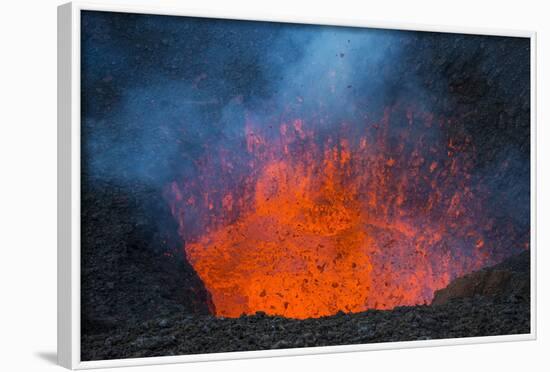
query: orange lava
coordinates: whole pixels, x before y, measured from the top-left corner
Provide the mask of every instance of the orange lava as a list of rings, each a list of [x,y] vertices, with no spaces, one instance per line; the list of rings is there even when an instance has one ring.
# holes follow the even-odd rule
[[[451,143],[441,149],[431,148],[426,140],[417,134],[411,147],[403,143],[418,132],[415,126],[426,128],[434,124],[431,115],[423,114],[413,124],[410,111],[404,115],[410,123],[395,132],[402,142],[389,148],[390,111],[381,121],[369,127],[370,132],[358,137],[334,136],[319,144],[312,129],[301,120],[280,124],[277,135],[268,137],[249,123],[246,135],[246,151],[250,156],[249,173],[243,180],[239,190],[218,190],[216,197],[204,190],[200,201],[216,216],[209,218],[208,228],[198,237],[186,240],[185,254],[211,294],[217,316],[236,317],[261,311],[269,314],[301,319],[331,315],[339,311],[357,312],[372,308],[389,309],[396,306],[421,304],[431,301],[434,291],[448,284],[452,277],[478,268],[487,263],[486,245],[477,227],[486,222],[472,220],[479,206],[469,186],[468,164],[456,154],[459,144]],[[183,199],[180,185],[172,183],[173,211],[179,217],[182,236],[186,209],[197,204],[196,198]],[[454,243],[448,239],[450,232],[471,246],[473,254],[456,257],[448,245]],[[224,154],[227,172],[233,168]],[[444,161],[440,160],[438,151],[444,154]]]

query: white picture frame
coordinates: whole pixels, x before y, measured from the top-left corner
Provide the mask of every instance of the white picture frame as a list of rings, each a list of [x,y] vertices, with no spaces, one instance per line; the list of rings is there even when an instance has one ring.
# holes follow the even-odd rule
[[[139,6],[115,4],[103,4],[77,1],[59,6],[58,11],[58,360],[60,365],[72,369],[81,369],[222,360],[362,351],[500,342],[532,340],[536,339],[536,224],[536,202],[537,198],[536,177],[536,32],[522,31],[458,28],[373,22],[361,20],[354,21],[333,19],[311,19],[303,16],[277,17],[260,14],[235,14],[211,12],[201,13],[171,6],[162,6],[161,2],[148,6]],[[531,235],[531,332],[527,334],[400,342],[304,348],[283,350],[269,350],[127,359],[92,361],[81,361],[80,354],[80,112],[80,13],[86,10],[187,16],[327,25],[355,26],[388,29],[524,37],[530,39],[531,51]]]

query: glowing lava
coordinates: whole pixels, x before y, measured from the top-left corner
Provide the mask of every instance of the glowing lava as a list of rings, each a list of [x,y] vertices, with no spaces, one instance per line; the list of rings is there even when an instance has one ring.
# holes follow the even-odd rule
[[[347,135],[349,127],[343,124],[340,133],[319,137],[308,123],[298,119],[276,126],[276,134],[262,132],[261,126],[247,123],[243,156],[224,151],[200,164],[202,173],[196,180],[171,183],[169,193],[173,213],[178,219],[187,257],[211,294],[217,316],[234,317],[259,311],[295,318],[316,317],[335,314],[339,311],[356,312],[371,308],[386,309],[401,305],[413,305],[431,301],[434,290],[444,287],[453,278],[492,262],[484,238],[484,232],[491,229],[492,221],[481,219],[482,189],[473,189],[470,180],[468,158],[460,155],[469,145],[467,138],[444,142],[442,146],[429,134],[439,125],[430,114],[401,109],[387,110],[378,122],[366,125],[362,136]],[[392,128],[392,114],[400,123]]]

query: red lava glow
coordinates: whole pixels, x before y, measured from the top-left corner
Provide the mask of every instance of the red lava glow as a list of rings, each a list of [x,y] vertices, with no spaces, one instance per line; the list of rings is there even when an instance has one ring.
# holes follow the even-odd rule
[[[299,319],[332,315],[340,311],[357,312],[369,309],[390,309],[397,306],[430,303],[435,290],[446,286],[452,278],[477,269],[493,261],[483,231],[490,231],[493,221],[480,219],[483,190],[472,187],[469,172],[471,165],[464,154],[472,148],[468,138],[433,138],[428,135],[439,127],[453,124],[428,113],[398,106],[385,111],[378,121],[369,123],[363,133],[351,134],[350,125],[342,123],[337,132],[322,136],[317,135],[313,124],[299,118],[269,126],[249,120],[241,149],[209,154],[199,166],[202,174],[194,180],[174,182],[167,188],[174,215],[178,218],[186,256],[211,294],[216,316],[233,317],[260,312]]]

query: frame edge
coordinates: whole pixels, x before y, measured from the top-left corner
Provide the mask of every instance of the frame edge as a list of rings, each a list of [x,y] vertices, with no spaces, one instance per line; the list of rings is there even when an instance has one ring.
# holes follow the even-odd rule
[[[71,122],[73,101],[72,96],[72,44],[73,40],[72,19],[73,4],[69,3],[58,6],[57,11],[57,142],[57,184],[57,274],[57,363],[66,368],[72,369],[74,355],[73,351],[72,302],[72,292],[73,284],[71,272],[72,250],[71,246],[72,232],[71,224],[72,216],[71,211],[72,207],[71,198],[71,166],[72,162],[71,149]]]

